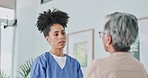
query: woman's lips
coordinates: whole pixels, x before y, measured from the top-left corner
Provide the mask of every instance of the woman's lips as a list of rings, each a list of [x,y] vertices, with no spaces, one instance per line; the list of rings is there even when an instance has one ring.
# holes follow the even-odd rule
[[[60,41],[59,44],[65,44],[65,41]]]

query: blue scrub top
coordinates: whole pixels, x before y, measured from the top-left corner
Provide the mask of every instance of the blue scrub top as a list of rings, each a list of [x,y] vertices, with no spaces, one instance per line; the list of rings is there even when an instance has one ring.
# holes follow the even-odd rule
[[[32,66],[31,71],[30,78],[83,78],[83,75],[81,70],[80,63],[75,59],[66,54],[66,63],[63,69],[61,68],[54,58],[49,52],[45,52],[45,53],[36,58]]]

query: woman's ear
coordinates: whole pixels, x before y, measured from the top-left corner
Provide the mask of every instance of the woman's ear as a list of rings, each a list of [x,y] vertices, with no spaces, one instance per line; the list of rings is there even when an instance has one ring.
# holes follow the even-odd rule
[[[108,35],[107,38],[107,42],[106,46],[110,46],[112,42],[112,38],[111,35]]]
[[[48,41],[46,42],[50,42],[49,36],[46,36],[45,39]]]

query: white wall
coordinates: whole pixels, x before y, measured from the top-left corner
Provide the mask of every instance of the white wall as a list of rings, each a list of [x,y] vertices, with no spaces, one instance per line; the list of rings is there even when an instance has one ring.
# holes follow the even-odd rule
[[[140,60],[144,65],[148,73],[148,55],[147,57],[148,53],[147,50],[148,52],[148,45],[147,47],[148,41],[148,19],[143,19],[145,20],[141,20],[139,21],[140,35]]]
[[[35,31],[37,31],[36,26],[35,28],[36,16],[36,7],[38,3],[36,0],[17,0],[17,19],[18,21],[16,29],[15,46],[15,50],[13,58],[14,59],[13,66],[13,72],[14,78],[16,78],[16,74],[18,78],[18,76],[19,66],[23,64],[24,62],[25,64],[25,61],[29,60],[34,57],[35,51],[35,38],[36,40],[35,33],[36,35]]]
[[[50,2],[40,5],[40,0],[16,0],[18,1],[17,6],[18,27],[17,30],[17,44],[18,44],[16,49],[17,59],[17,65],[23,64],[22,63],[26,60],[27,60],[32,57],[35,57],[45,51],[49,51],[50,47],[48,43],[45,40],[42,34],[37,31],[37,29],[35,26],[37,17],[40,12],[48,10],[50,7],[50,9],[57,8],[61,10],[65,11],[69,14],[70,18],[68,25],[68,28],[66,29],[67,33],[75,32],[76,31],[94,28],[95,30],[94,54],[95,58],[101,58],[109,55],[105,52],[103,47],[101,39],[99,37],[98,31],[99,31],[103,30],[104,22],[104,16],[109,13],[111,13],[117,11],[132,13],[138,17],[145,16],[147,16],[148,12],[147,8],[148,6],[147,4],[148,2],[147,0],[136,0],[138,1],[132,0],[107,0],[54,0]]]

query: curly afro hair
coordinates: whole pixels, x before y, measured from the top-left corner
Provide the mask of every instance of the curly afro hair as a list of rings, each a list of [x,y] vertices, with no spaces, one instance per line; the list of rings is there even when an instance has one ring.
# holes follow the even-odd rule
[[[58,9],[54,9],[52,12],[50,9],[47,11],[45,11],[38,16],[37,24],[36,25],[39,31],[42,32],[43,32],[43,33],[45,37],[48,36],[49,30],[50,32],[50,27],[54,24],[58,24],[62,25],[65,30],[65,27],[67,27],[68,19],[69,17],[67,13],[59,10]]]

